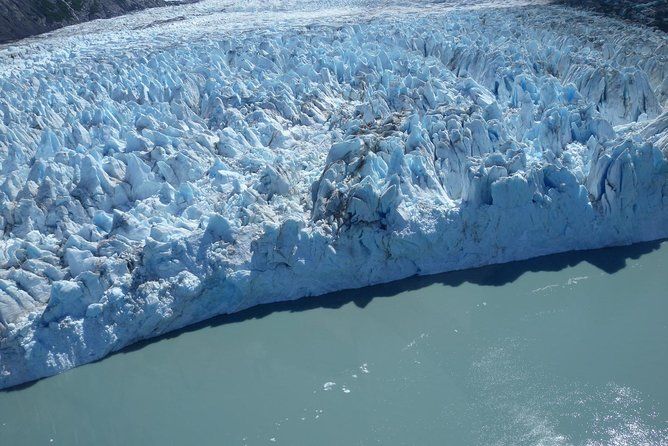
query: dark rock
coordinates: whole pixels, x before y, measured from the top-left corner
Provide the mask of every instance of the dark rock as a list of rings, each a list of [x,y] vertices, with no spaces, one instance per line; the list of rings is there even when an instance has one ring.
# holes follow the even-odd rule
[[[561,0],[556,2],[570,6],[591,9],[598,12],[642,24],[658,28],[665,32],[668,32],[668,0]]]
[[[175,3],[162,0],[0,0],[0,44],[53,30],[65,26],[96,19],[111,17],[146,8],[170,5]]]

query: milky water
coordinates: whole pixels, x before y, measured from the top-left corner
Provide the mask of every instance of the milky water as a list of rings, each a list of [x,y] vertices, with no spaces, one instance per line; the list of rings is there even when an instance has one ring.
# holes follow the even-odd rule
[[[15,391],[0,392],[0,445],[183,445],[285,444],[294,445],[434,445],[668,445],[668,243],[654,243],[625,248],[559,255],[535,260],[403,281],[383,286],[269,306],[214,321]]]

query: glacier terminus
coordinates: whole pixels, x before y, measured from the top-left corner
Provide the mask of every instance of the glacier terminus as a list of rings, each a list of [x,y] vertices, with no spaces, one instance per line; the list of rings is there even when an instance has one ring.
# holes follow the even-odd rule
[[[381,283],[416,275],[468,268],[566,251],[627,244],[668,237],[668,34],[657,29],[546,1],[422,1],[204,0],[76,25],[0,47],[0,388],[13,386],[96,360],[128,345],[208,318],[263,304]]]

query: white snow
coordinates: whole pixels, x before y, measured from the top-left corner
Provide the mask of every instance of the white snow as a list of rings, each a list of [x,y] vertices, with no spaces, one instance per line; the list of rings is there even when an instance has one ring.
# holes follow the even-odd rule
[[[477,2],[211,1],[175,6],[80,25],[0,48],[0,388],[51,374],[100,358],[127,345],[209,317],[258,305],[398,279],[569,250],[624,244],[668,236],[668,37],[655,30],[536,1]]]

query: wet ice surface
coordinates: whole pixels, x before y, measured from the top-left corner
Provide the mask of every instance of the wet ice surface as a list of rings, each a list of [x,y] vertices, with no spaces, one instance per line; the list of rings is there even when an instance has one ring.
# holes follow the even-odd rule
[[[577,253],[402,281],[394,284],[262,307],[205,324],[183,333],[40,382],[22,390],[0,393],[0,442],[13,445],[58,444],[134,445],[194,443],[204,445],[339,444],[438,444],[446,437],[451,444],[482,445],[664,446],[668,441],[668,388],[663,384],[668,363],[666,312],[668,245],[654,244],[589,253]],[[559,287],[536,291],[554,283]]]
[[[406,277],[520,259],[548,253],[653,239],[668,235],[668,115],[664,111],[668,91],[666,34],[542,2],[237,2],[207,1],[84,24],[0,48],[0,228],[0,387],[48,375],[94,360],[126,345],[222,313],[234,312],[261,303],[286,300]]]

